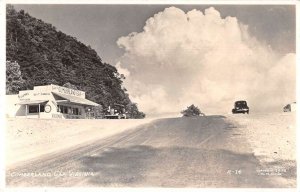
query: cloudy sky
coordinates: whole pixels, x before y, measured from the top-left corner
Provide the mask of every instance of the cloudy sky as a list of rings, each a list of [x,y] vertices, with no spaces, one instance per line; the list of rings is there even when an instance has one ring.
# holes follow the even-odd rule
[[[116,66],[120,72],[126,75],[125,86],[134,101],[138,103],[140,109],[149,114],[175,112],[179,111],[193,103],[199,106],[204,113],[229,113],[235,100],[247,100],[252,111],[280,111],[285,104],[295,101],[295,7],[291,5],[14,5],[17,10],[23,9],[31,15],[54,25],[59,30],[75,37],[79,40],[95,49],[104,61]]]

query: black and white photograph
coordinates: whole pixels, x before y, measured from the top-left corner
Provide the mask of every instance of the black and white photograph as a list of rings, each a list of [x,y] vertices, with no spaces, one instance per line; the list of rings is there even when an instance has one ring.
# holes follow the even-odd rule
[[[147,188],[206,189],[210,188],[229,189],[268,189],[297,189],[296,139],[296,1],[278,4],[267,1],[260,4],[237,2],[233,4],[211,2],[197,3],[162,1],[158,3],[125,3],[102,3],[69,3],[65,0],[60,3],[5,3],[5,36],[5,69],[4,142],[5,188],[83,188]]]

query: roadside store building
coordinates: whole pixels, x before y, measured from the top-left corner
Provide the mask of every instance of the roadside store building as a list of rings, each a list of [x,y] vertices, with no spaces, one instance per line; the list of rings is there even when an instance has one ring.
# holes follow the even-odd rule
[[[92,107],[100,105],[96,103],[86,99],[85,96],[85,92],[64,87],[51,84],[52,85],[40,86],[35,86],[33,90],[27,90],[21,91],[16,95],[7,95],[6,100],[6,116],[11,117],[38,118],[44,118],[48,119],[52,118],[65,119],[83,119],[88,118],[87,110],[88,112]]]

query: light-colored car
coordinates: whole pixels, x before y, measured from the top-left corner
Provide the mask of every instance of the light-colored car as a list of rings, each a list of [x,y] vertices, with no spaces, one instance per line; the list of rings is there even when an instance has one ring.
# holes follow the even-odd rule
[[[296,111],[296,102],[292,102],[294,103],[288,104],[283,108],[284,113],[285,112],[291,112]]]

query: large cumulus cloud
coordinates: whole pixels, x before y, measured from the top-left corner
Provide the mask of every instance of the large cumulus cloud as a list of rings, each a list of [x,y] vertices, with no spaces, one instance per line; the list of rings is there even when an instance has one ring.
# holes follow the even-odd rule
[[[125,50],[125,54],[121,57],[117,66],[119,70],[126,72],[127,79],[125,85],[134,101],[138,103],[139,107],[147,113],[178,112],[190,104],[196,104],[206,113],[226,113],[231,111],[234,100],[244,99],[248,101],[252,111],[280,111],[284,104],[295,101],[295,54],[278,55],[268,46],[258,41],[249,34],[247,27],[241,23],[234,17],[221,18],[220,13],[212,7],[203,11],[193,10],[186,13],[174,6],[156,14],[147,20],[142,32],[129,34],[128,36],[119,38],[117,42],[119,46]]]

